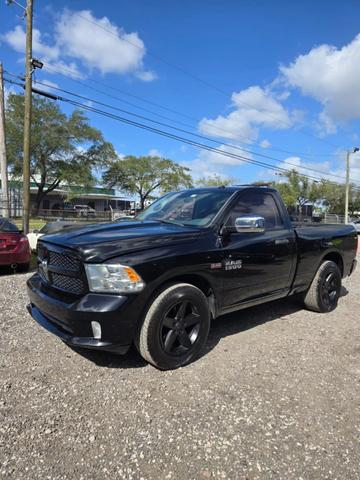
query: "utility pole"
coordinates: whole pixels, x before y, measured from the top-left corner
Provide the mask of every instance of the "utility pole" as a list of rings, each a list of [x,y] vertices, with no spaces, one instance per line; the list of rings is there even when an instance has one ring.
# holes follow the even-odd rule
[[[0,210],[5,218],[9,216],[9,206],[8,185],[8,181],[7,158],[6,153],[5,130],[5,108],[4,99],[3,76],[3,67],[0,61],[0,162],[1,184],[1,192],[2,194],[0,198]]]
[[[348,210],[349,204],[349,199],[350,179],[350,157],[351,153],[355,153],[359,151],[360,150],[358,147],[354,147],[352,151],[348,150],[346,156],[346,175],[345,196],[345,223],[347,224],[349,220]]]
[[[25,86],[24,115],[24,135],[23,158],[23,230],[26,235],[29,231],[30,201],[30,156],[31,134],[31,121],[32,99],[32,74],[33,70],[32,61],[32,32],[33,10],[33,0],[27,0],[26,13],[26,63]]]
[[[345,195],[345,220],[344,220],[347,225],[348,222],[348,215],[349,195],[349,190],[350,184],[349,180],[350,176],[350,151],[348,150],[346,154],[346,176]]]

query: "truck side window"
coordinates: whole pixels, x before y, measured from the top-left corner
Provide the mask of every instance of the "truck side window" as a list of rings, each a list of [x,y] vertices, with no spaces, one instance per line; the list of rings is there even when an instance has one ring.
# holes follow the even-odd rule
[[[284,225],[274,198],[270,194],[263,192],[252,192],[250,193],[244,193],[230,212],[226,225],[231,226],[235,225],[235,218],[243,216],[250,216],[250,215],[263,217],[265,220],[265,228],[268,230],[282,228]]]

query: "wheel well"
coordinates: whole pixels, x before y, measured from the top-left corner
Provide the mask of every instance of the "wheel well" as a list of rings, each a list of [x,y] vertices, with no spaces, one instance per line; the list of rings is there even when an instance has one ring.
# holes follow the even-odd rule
[[[183,274],[185,275],[178,276],[170,279],[169,281],[172,283],[179,283],[183,282],[185,283],[189,283],[195,286],[201,290],[207,297],[208,295],[210,290],[212,290],[210,283],[205,279],[202,276],[194,274]]]
[[[343,260],[341,255],[339,253],[335,252],[331,252],[324,256],[323,261],[329,260],[330,261],[334,261],[332,262],[336,263],[340,270],[342,276],[343,276],[344,270]]]
[[[200,275],[192,274],[185,274],[180,276],[174,277],[168,280],[166,283],[188,283],[193,285],[201,290],[204,294],[208,300],[209,307],[212,317],[215,318],[216,316],[216,298],[210,282]]]

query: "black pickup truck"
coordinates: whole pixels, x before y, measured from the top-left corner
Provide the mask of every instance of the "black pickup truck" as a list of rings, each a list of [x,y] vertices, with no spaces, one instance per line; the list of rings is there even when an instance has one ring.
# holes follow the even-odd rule
[[[278,192],[271,188],[247,186],[192,189],[165,195],[132,220],[87,226],[43,237],[38,244],[38,271],[28,280],[29,312],[38,323],[72,346],[100,349],[124,354],[134,342],[143,358],[162,370],[183,366],[196,358],[206,343],[211,319],[232,311],[295,294],[302,296],[306,307],[317,312],[329,312],[337,306],[342,278],[352,274],[356,265],[357,235],[352,225],[293,225]]]

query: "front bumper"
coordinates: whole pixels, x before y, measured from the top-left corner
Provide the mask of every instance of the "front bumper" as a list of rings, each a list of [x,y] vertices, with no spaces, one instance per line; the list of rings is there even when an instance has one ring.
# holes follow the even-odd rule
[[[60,338],[69,345],[74,347],[78,347],[101,350],[110,351],[120,354],[125,354],[131,345],[115,345],[108,341],[99,340],[92,337],[78,337],[70,334],[53,323],[33,304],[27,304],[27,310],[36,322],[48,331]]]
[[[30,314],[38,324],[70,345],[77,347],[104,350],[122,354],[128,350],[133,341],[137,323],[140,313],[136,295],[123,296],[117,295],[89,293],[81,297],[77,297],[56,290],[43,284],[39,275],[35,274],[27,282],[28,292],[30,303],[27,308]],[[91,324],[92,320],[98,322],[101,327],[101,339],[94,339]]]

